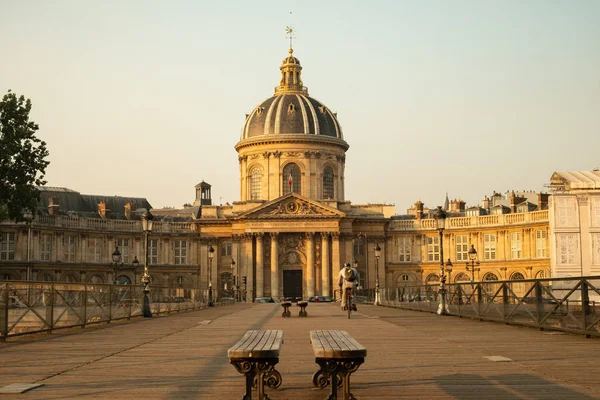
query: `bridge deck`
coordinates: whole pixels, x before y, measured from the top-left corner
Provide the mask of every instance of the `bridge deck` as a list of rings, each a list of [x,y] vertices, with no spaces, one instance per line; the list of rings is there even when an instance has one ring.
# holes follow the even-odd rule
[[[0,387],[13,383],[44,383],[42,387],[11,398],[36,399],[78,398],[219,399],[241,398],[244,390],[244,380],[228,362],[227,351],[249,329],[282,329],[285,339],[277,368],[284,378],[281,388],[266,391],[272,399],[324,399],[329,391],[315,389],[311,382],[312,374],[317,370],[308,332],[317,329],[337,329],[346,331],[369,350],[365,363],[352,378],[353,393],[360,399],[386,398],[391,399],[600,399],[600,342],[595,339],[452,317],[441,317],[433,314],[362,305],[349,321],[336,304],[310,304],[308,318],[281,318],[279,304],[234,305],[93,328],[77,329],[40,338],[28,338],[0,345]],[[511,358],[514,362],[494,362],[485,357],[492,356]]]

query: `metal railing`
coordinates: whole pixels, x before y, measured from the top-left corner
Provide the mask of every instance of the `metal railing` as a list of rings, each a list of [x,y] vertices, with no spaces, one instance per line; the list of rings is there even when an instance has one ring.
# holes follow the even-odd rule
[[[47,332],[62,328],[79,327],[97,323],[108,323],[112,321],[142,316],[143,286],[98,284],[56,283],[49,282],[4,281],[0,283],[0,341],[5,341],[8,337],[34,333]],[[150,307],[153,315],[157,315],[203,308],[207,306],[208,289],[188,289],[161,287],[151,287],[150,294],[151,298]],[[217,292],[215,296],[215,305],[232,303],[233,299],[228,298]]]
[[[554,330],[582,334],[588,337],[600,337],[600,275],[587,277],[542,279],[511,281],[495,281],[455,283],[446,285],[448,310],[451,315],[532,327],[542,330]],[[381,305],[428,312],[437,312],[439,304],[439,285],[423,285],[381,289]],[[375,289],[367,289],[362,292],[369,298],[374,298]]]

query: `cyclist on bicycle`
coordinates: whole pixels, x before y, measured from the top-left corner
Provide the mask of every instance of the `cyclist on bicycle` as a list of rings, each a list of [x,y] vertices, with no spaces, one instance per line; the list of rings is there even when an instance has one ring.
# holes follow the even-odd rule
[[[359,274],[357,270],[352,267],[350,263],[345,263],[339,274],[339,283],[342,300],[341,306],[343,311],[345,311],[346,299],[346,288],[352,288],[353,295],[352,298],[352,304],[351,306],[353,311],[357,311],[356,304],[356,293],[358,285],[359,279]]]

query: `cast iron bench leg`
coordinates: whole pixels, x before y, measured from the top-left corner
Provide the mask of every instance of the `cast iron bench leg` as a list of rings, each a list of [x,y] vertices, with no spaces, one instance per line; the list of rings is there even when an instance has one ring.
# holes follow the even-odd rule
[[[327,400],[336,400],[340,399],[347,400],[357,400],[350,391],[350,375],[358,369],[360,365],[364,362],[364,358],[342,359],[336,359],[316,358],[315,362],[321,367],[321,370],[325,376],[331,376],[330,381],[331,393]],[[338,385],[336,384],[338,380],[338,374],[343,382],[342,392],[341,397],[338,397]]]
[[[257,396],[258,400],[269,400],[269,398],[264,391],[265,379],[268,387],[278,387],[281,383],[281,376],[278,371],[274,370],[274,366],[278,363],[278,358],[260,359],[253,359],[243,358],[241,359],[231,359],[230,362],[235,367],[238,372],[245,375],[246,385],[246,391],[242,400],[252,400],[252,388],[256,377]]]

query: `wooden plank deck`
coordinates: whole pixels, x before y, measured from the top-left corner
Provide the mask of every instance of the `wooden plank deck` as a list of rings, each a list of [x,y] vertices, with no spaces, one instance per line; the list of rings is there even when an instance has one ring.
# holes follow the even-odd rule
[[[280,304],[232,305],[156,318],[105,325],[99,328],[72,329],[41,338],[26,338],[0,345],[0,387],[14,383],[43,383],[43,386],[21,395],[10,395],[15,399],[63,399],[91,397],[101,399],[224,399],[241,398],[245,382],[229,363],[227,352],[248,330],[267,329],[284,331],[285,340],[277,370],[284,376],[281,388],[267,391],[272,399],[324,399],[329,391],[313,388],[311,378],[317,368],[309,334],[310,330],[345,330],[369,351],[365,362],[352,377],[352,391],[358,399],[600,399],[600,342],[596,339],[492,323],[389,308],[360,305],[349,321],[337,304],[311,304],[310,318],[281,318]],[[510,358],[513,362],[493,362],[491,356]]]

